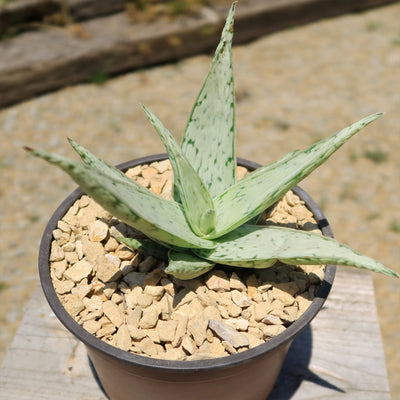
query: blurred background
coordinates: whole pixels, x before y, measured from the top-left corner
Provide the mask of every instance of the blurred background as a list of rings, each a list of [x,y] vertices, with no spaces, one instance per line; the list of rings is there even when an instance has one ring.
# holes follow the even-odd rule
[[[219,11],[225,17],[229,1],[215,2],[213,11],[201,1],[145,2],[93,1],[94,14],[76,7],[77,1],[58,3],[41,12],[41,19],[23,18],[17,23],[7,14],[20,0],[0,0],[0,158],[0,365],[6,354],[23,314],[23,309],[38,281],[36,261],[41,235],[51,213],[75,186],[63,173],[26,154],[22,149],[23,144],[72,157],[66,138],[71,137],[101,157],[114,164],[141,156],[165,151],[141,110],[140,102],[150,108],[179,140],[198,91],[208,70],[211,55],[203,52],[217,44],[212,23],[220,27]],[[264,164],[274,161],[294,149],[300,149],[374,112],[385,111],[385,115],[361,132],[300,185],[318,202],[326,214],[337,239],[400,272],[400,23],[400,3],[396,3],[354,13],[333,12],[320,18],[312,18],[310,13],[295,21],[266,24],[258,31],[243,32],[244,25],[237,25],[239,40],[234,49],[234,63],[237,104],[238,156]],[[383,276],[373,275],[376,300],[393,400],[400,399],[400,325],[398,315],[400,307],[400,281]],[[136,48],[135,56],[119,70],[114,66],[128,61],[120,56],[130,52],[129,43],[144,33],[151,23],[164,24],[157,32],[168,34],[172,62],[151,57],[158,51],[147,42]],[[117,39],[119,52],[108,68],[93,70],[93,46],[105,45],[122,25],[105,18],[98,27],[90,19],[95,17],[99,21],[110,12],[118,12],[127,27]],[[168,25],[187,30],[188,20],[195,21],[205,38],[203,48],[192,42],[182,43],[182,37],[170,34]],[[36,50],[34,44],[43,40],[43,32],[48,34],[48,46]],[[97,54],[109,55],[116,42],[110,40],[109,47]],[[251,10],[252,1],[243,1],[243,6]],[[252,8],[256,17],[261,15],[259,8]],[[116,10],[105,9],[112,2]],[[79,51],[79,58],[71,59]]]

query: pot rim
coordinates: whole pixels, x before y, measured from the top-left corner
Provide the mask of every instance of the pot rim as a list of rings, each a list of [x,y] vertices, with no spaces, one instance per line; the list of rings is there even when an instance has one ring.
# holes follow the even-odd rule
[[[70,332],[86,345],[95,349],[106,355],[116,358],[120,361],[146,368],[155,369],[159,371],[181,373],[198,372],[206,370],[216,370],[233,367],[250,361],[267,353],[272,352],[281,346],[292,341],[302,330],[306,328],[322,307],[330,291],[336,271],[336,265],[326,265],[324,279],[317,295],[303,315],[289,326],[284,332],[253,348],[239,353],[214,359],[190,361],[175,361],[158,359],[127,352],[106,343],[88,332],[71,317],[60,302],[54,288],[50,274],[50,264],[49,259],[51,244],[53,239],[52,232],[57,227],[57,223],[65,214],[72,205],[83,193],[78,187],[60,204],[51,217],[46,227],[41,240],[38,260],[40,281],[47,301],[57,317]],[[333,233],[325,216],[318,206],[305,191],[296,185],[292,190],[302,199],[313,214],[324,236],[333,237]],[[119,164],[117,168],[123,170],[142,164],[147,164],[165,159],[169,156],[163,153],[139,158]],[[258,163],[239,158],[236,164],[252,169],[261,167]]]

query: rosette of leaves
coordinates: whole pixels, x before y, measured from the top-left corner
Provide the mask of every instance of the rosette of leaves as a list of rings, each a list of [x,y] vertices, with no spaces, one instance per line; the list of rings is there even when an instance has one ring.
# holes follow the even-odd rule
[[[355,251],[331,238],[309,232],[281,227],[260,226],[254,224],[254,220],[267,208],[275,203],[290,189],[325,161],[350,138],[365,126],[379,117],[380,113],[371,115],[301,151],[293,151],[278,161],[255,170],[238,182],[236,176],[234,89],[232,61],[232,41],[235,4],[232,4],[224,29],[207,77],[194,105],[180,146],[154,114],[144,107],[145,112],[167,149],[174,173],[174,201],[159,197],[130,179],[122,172],[106,163],[72,140],[71,145],[81,157],[83,163],[72,161],[64,157],[28,148],[33,154],[61,168],[73,178],[83,191],[116,217],[145,234],[150,240],[140,241],[128,238],[119,238],[126,245],[152,252],[156,256],[169,258],[166,272],[182,279],[194,278],[210,270],[217,264],[248,268],[268,268],[279,260],[287,264],[337,264],[354,266],[393,276],[398,275],[380,263]]]

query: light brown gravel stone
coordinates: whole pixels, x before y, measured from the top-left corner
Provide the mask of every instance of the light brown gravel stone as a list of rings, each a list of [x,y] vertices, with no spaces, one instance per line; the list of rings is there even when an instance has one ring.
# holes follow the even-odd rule
[[[61,247],[64,252],[74,252],[75,250],[75,243],[70,241],[68,242]],[[76,256],[77,258],[77,255]]]
[[[53,283],[55,290],[58,294],[65,294],[71,292],[72,289],[75,285],[74,281],[66,280],[64,281],[53,281]]]
[[[103,308],[103,300],[100,296],[94,295],[89,298],[85,297],[84,296],[83,301],[87,310],[89,311],[102,310]]]
[[[194,298],[188,305],[188,314],[189,318],[195,317],[203,313],[204,308],[202,304],[199,300],[200,299]]]
[[[188,303],[193,300],[196,296],[194,292],[187,288],[184,288],[174,296],[173,306],[176,308],[180,307]]]
[[[237,274],[233,272],[230,278],[230,287],[231,289],[235,289],[242,292],[247,291],[246,285],[241,281]]]
[[[210,319],[218,320],[219,321],[221,320],[221,316],[220,312],[217,307],[211,306],[207,306],[203,311],[203,315]]]
[[[150,338],[155,344],[160,344],[160,338],[159,338],[157,329],[151,328],[145,328],[144,327],[143,332],[145,332],[146,336]]]
[[[149,356],[156,356],[158,353],[157,348],[153,341],[148,337],[145,337],[144,339],[139,342],[136,343],[136,346],[145,354]]]
[[[124,245],[119,245],[116,250],[115,253],[117,257],[121,260],[130,260],[138,253],[129,248]],[[114,238],[110,238],[110,240],[115,240]]]
[[[276,300],[278,300],[282,302],[284,306],[290,306],[294,304],[295,300],[295,299],[292,295],[281,289],[277,287],[273,287],[272,290],[272,297]]]
[[[139,322],[142,316],[142,309],[139,305],[132,310],[128,309],[127,312],[127,324],[129,325],[138,326],[139,324]]]
[[[60,261],[54,262],[51,264],[51,268],[54,275],[57,279],[61,279],[63,275],[63,274],[67,267],[67,263],[66,260],[62,260]]]
[[[107,252],[111,252],[117,250],[118,246],[119,248],[119,243],[115,238],[111,237],[107,240],[107,241],[104,246],[104,248]],[[119,258],[123,259],[123,258],[119,256]]]
[[[172,342],[172,346],[176,347],[180,344],[186,332],[188,323],[188,318],[186,315],[182,315],[182,314],[177,313],[172,316],[173,320],[177,321],[177,325],[176,329],[175,336]]]
[[[262,303],[257,303],[254,308],[254,319],[257,321],[262,321],[265,316],[274,309],[271,303],[267,302],[260,302]]]
[[[247,330],[249,326],[249,321],[243,318],[239,318],[241,317],[237,318],[230,318],[224,321],[225,322],[229,325],[236,329],[238,331],[247,331]]]
[[[101,324],[93,319],[91,319],[86,321],[85,321],[82,326],[85,329],[90,333],[93,334],[97,332],[97,331],[101,329]]]
[[[110,299],[112,295],[113,295],[116,290],[118,285],[117,284],[116,282],[109,282],[105,284],[103,288],[103,293],[106,297],[106,298]]]
[[[68,313],[73,316],[77,316],[85,307],[85,306],[82,300],[78,295],[74,294],[71,294],[66,296],[65,303],[63,304]]]
[[[206,333],[208,325],[209,320],[205,317],[200,315],[200,316],[193,318],[188,321],[187,329],[193,338],[195,343],[198,348],[206,339]]]
[[[197,293],[197,299],[199,300],[203,307],[209,307],[207,306],[215,307],[217,306],[217,302],[216,302],[215,298],[210,297],[210,295],[209,294],[200,292],[201,293]]]
[[[121,326],[124,321],[124,317],[123,314],[118,306],[113,302],[109,300],[104,302],[102,306],[103,310],[104,313],[107,317],[117,328]]]
[[[267,315],[260,321],[268,325],[278,325],[282,324],[282,320],[278,317],[273,315]]]
[[[139,341],[146,337],[147,336],[145,332],[141,329],[136,326],[137,325],[127,324],[127,326],[129,333],[131,337],[134,341]]]
[[[119,268],[119,267],[114,264],[109,258],[104,255],[97,257],[96,261],[97,269],[97,276],[101,281],[105,283],[117,280],[121,277],[122,273]]]
[[[229,342],[223,340],[222,342],[221,340],[221,343],[224,347],[226,351],[230,354],[234,354],[238,352],[237,351]]]
[[[241,315],[242,309],[242,308],[235,304],[233,301],[229,300],[228,304],[225,307],[230,317],[237,317]]]
[[[127,351],[130,349],[131,345],[131,337],[128,328],[125,324],[122,324],[118,329],[115,335],[115,346],[121,349],[122,350]]]
[[[229,325],[221,321],[210,320],[208,325],[211,330],[217,334],[220,339],[229,343],[235,348],[244,347],[249,345],[249,342],[246,336],[239,332],[235,329]]]
[[[74,293],[78,295],[82,299],[88,296],[88,295],[92,290],[92,284],[84,284],[80,283],[77,287],[74,287],[71,291],[71,293]]]
[[[157,170],[154,168],[149,166],[149,167],[142,168],[141,174],[144,179],[149,180],[154,176],[157,174]]]
[[[218,292],[221,291],[229,291],[230,287],[230,283],[228,278],[225,272],[221,270],[212,270],[209,274],[205,283],[210,290],[213,290]]]
[[[143,293],[143,289],[139,286],[137,286],[135,287],[125,295],[125,300],[127,307],[134,309],[138,304],[138,296],[142,294]]]
[[[49,258],[50,262],[56,261],[60,261],[64,259],[65,257],[63,250],[61,248],[57,242],[53,241],[51,247],[50,257]]]
[[[197,347],[194,341],[190,336],[186,335],[182,338],[182,347],[184,351],[191,355],[195,353],[197,351]]]
[[[307,296],[299,295],[297,296],[296,297],[296,301],[298,305],[300,315],[304,313],[311,303],[311,299],[310,301]]]
[[[159,161],[152,164],[150,165],[154,168],[161,174],[162,174],[168,170],[171,169],[171,165],[169,160],[167,159],[165,160]]]
[[[83,258],[84,254],[83,249],[83,245],[81,240],[77,239],[75,243],[75,251],[77,255],[79,260],[81,260]],[[89,256],[88,259],[89,261]]]
[[[249,348],[253,348],[265,342],[264,341],[264,340],[259,338],[251,333],[247,332],[243,332],[243,333],[247,338],[249,342]]]
[[[137,305],[141,306],[144,309],[152,305],[153,303],[153,297],[145,293],[139,293],[137,297]]]
[[[231,297],[233,302],[238,306],[242,308],[245,308],[251,305],[251,301],[247,295],[237,290],[233,290],[231,293]]]
[[[263,331],[264,338],[268,339],[276,336],[281,333],[285,331],[286,328],[282,325],[266,325],[261,327],[262,333]]]
[[[165,292],[165,288],[161,286],[154,286],[146,285],[144,291],[144,293],[152,297],[155,301],[159,301],[163,296]]]
[[[151,305],[143,310],[142,318],[140,319],[139,326],[144,329],[153,328],[156,326],[158,320],[159,312],[156,306],[155,305]]]
[[[97,320],[103,316],[103,312],[101,308],[101,310],[91,311],[90,312],[86,309],[80,313],[80,323],[82,324],[87,321],[92,320]]]
[[[159,320],[157,326],[157,330],[159,338],[162,343],[168,342],[172,342],[174,340],[177,326],[178,325],[177,321],[171,320],[167,321]]]
[[[204,342],[202,346],[200,346],[199,351],[200,352],[208,353],[215,356],[220,357],[228,355],[225,348],[221,343],[220,339],[216,337],[214,337],[212,341],[213,342]]]
[[[156,194],[161,194],[163,188],[166,182],[167,178],[165,176],[159,175],[155,175],[157,176],[153,176],[150,180],[150,187],[152,191]]]
[[[77,263],[79,260],[77,253],[76,253],[73,251],[64,251],[65,260],[66,260],[68,264],[72,265]]]
[[[166,350],[166,351],[163,355],[163,353],[157,355],[158,358],[163,359],[178,361],[181,361],[185,359],[186,358],[186,354],[184,353],[182,349],[178,348],[173,348]]]
[[[160,315],[161,319],[166,320],[170,319],[170,317],[172,313],[172,304],[173,300],[171,296],[169,294],[165,294],[156,304],[159,310]]]
[[[94,263],[98,257],[105,254],[105,251],[103,245],[99,242],[94,242],[90,241],[87,237],[82,237],[81,241],[82,245],[82,252],[83,254],[89,262]],[[79,258],[79,253],[78,256]]]
[[[89,228],[89,239],[93,242],[100,242],[106,239],[107,238],[109,233],[108,224],[100,220],[97,220],[89,224],[88,230]]]
[[[71,280],[75,282],[79,282],[83,279],[88,277],[92,272],[92,265],[88,262],[84,260],[82,260],[77,262],[72,266],[70,267],[63,273],[66,278]]]
[[[118,305],[122,303],[123,303],[124,300],[123,299],[122,295],[120,293],[114,292],[111,297],[110,300],[116,304]]]
[[[113,334],[116,330],[117,329],[114,324],[113,324],[110,322],[106,323],[102,323],[101,325],[102,327],[98,330],[96,331],[95,335],[98,337],[108,337]]]

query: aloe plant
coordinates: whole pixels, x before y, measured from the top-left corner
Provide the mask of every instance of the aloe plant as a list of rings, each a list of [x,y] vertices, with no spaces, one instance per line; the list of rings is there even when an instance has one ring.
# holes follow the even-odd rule
[[[350,138],[365,126],[379,117],[381,113],[371,115],[301,151],[293,151],[278,161],[254,171],[238,182],[236,177],[234,92],[232,58],[232,41],[235,5],[233,3],[228,16],[211,67],[193,108],[180,146],[154,114],[144,107],[145,112],[167,149],[174,173],[174,201],[167,200],[152,193],[125,176],[122,172],[106,163],[72,140],[71,145],[80,156],[83,163],[73,161],[61,156],[27,148],[33,154],[61,168],[71,176],[85,192],[112,214],[129,225],[143,232],[151,240],[139,241],[135,239],[119,238],[125,245],[150,251],[158,257],[167,258],[169,263],[165,271],[181,279],[194,278],[212,269],[216,263],[247,268],[268,268],[279,260],[288,264],[338,264],[354,266],[394,276],[398,274],[376,261],[353,250],[349,247],[330,238],[308,232],[281,227],[258,226],[251,223],[261,212],[276,202],[290,189],[325,161]]]

